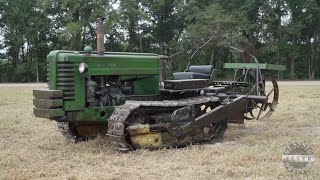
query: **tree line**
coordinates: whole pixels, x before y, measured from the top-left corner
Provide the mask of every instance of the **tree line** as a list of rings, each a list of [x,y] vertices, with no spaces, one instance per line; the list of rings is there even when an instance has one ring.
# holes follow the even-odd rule
[[[211,64],[219,70],[217,76],[221,76],[225,73],[221,70],[224,62],[241,62],[241,55],[228,47],[232,46],[241,49],[246,49],[255,55],[260,62],[286,65],[287,71],[279,74],[279,78],[286,79],[316,79],[320,77],[320,45],[319,41],[320,33],[320,0],[177,0],[77,0],[34,0],[30,1],[20,0],[0,0],[0,82],[23,82],[46,81],[46,57],[49,52],[56,49],[73,50],[83,50],[85,46],[89,45],[96,49],[96,22],[99,17],[106,17],[105,24],[105,46],[107,51],[134,52],[151,52],[171,56],[172,66],[175,71],[184,70],[191,56],[199,47],[210,39],[212,40],[193,58],[193,64]]]

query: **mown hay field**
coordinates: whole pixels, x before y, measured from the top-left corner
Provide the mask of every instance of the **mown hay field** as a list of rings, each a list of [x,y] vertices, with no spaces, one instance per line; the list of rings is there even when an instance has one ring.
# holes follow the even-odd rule
[[[122,153],[112,149],[107,138],[100,137],[92,141],[75,144],[66,142],[56,128],[56,123],[48,120],[35,118],[32,112],[32,89],[45,86],[42,84],[0,84],[0,179],[320,179],[320,82],[280,82],[280,102],[276,111],[270,119],[265,121],[248,121],[243,125],[230,125],[226,133],[224,143],[194,145],[179,149],[166,149],[154,151],[140,150],[127,153]],[[303,141],[311,146],[317,159],[311,171],[303,175],[292,174],[284,168],[281,157],[286,147],[291,143]]]

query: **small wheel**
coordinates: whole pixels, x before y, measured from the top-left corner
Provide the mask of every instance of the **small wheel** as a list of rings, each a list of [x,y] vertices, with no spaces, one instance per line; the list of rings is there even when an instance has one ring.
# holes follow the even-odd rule
[[[150,124],[150,121],[147,114],[146,113],[143,109],[138,109],[136,110],[130,114],[128,119],[131,119],[125,123],[127,123],[127,125],[142,124]]]

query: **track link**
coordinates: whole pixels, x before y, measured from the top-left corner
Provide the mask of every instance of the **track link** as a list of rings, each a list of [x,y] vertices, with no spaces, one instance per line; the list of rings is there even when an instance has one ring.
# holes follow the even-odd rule
[[[197,97],[192,98],[175,100],[153,101],[141,101],[127,100],[124,105],[117,106],[108,121],[108,133],[107,135],[111,137],[112,141],[112,145],[117,149],[121,151],[126,151],[135,149],[129,142],[125,137],[129,134],[126,130],[126,121],[130,114],[132,112],[140,107],[182,107],[190,105],[199,105],[204,104],[210,102],[216,102],[220,100],[216,97],[210,96],[203,96]]]

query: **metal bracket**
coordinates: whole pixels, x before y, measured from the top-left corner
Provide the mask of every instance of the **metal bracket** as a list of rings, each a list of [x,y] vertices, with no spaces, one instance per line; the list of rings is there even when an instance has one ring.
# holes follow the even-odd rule
[[[168,132],[173,135],[178,137],[183,135],[186,133],[184,128],[182,131],[182,126],[188,123],[193,123],[195,120],[195,107],[194,105],[190,105],[176,110],[172,113],[171,118],[171,122],[172,122],[168,128]]]

